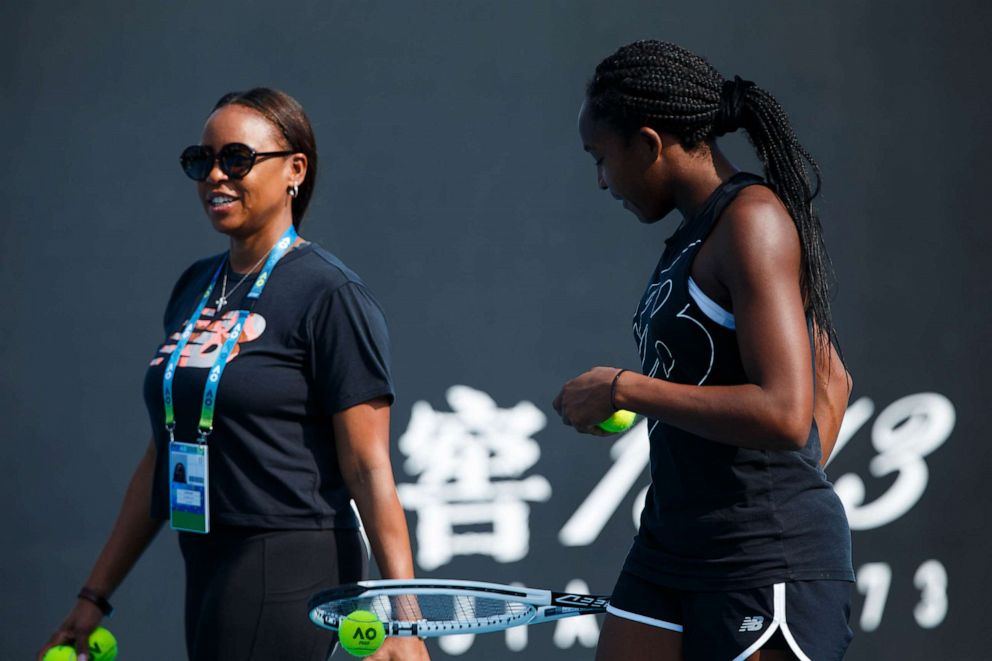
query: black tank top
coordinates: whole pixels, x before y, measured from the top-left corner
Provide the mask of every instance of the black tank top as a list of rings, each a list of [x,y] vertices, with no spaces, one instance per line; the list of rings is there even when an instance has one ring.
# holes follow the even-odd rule
[[[813,423],[805,448],[795,451],[752,450],[711,441],[655,419],[649,419],[651,481],[638,532],[623,569],[658,584],[685,590],[739,590],[783,581],[828,579],[853,580],[850,534],[843,508],[819,464],[821,453],[817,428]],[[690,268],[696,254],[723,211],[744,187],[765,183],[757,175],[738,173],[716,189],[696,216],[686,220],[666,242],[666,248],[637,309],[633,325],[644,374],[678,383],[705,386],[747,383],[734,330],[711,319],[690,294]]]

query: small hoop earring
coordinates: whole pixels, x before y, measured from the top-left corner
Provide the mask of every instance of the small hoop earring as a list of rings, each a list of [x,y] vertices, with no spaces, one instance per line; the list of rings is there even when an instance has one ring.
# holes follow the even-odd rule
[[[294,183],[293,185],[289,187],[288,192],[291,198],[296,198],[299,193],[299,185]]]

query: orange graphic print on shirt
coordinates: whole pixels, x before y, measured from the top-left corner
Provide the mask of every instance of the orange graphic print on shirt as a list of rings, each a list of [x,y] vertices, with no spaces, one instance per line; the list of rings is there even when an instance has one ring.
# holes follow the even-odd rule
[[[240,312],[236,310],[231,310],[225,313],[218,319],[214,319],[215,309],[205,307],[200,318],[196,323],[195,328],[182,352],[178,363],[179,367],[203,368],[208,369],[212,367],[221,348],[227,340]],[[266,321],[260,314],[251,313],[246,320],[240,337],[231,351],[227,359],[228,364],[240,353],[241,345],[258,339],[265,331]],[[150,365],[155,366],[165,361],[174,352],[182,331],[177,331],[160,347]]]

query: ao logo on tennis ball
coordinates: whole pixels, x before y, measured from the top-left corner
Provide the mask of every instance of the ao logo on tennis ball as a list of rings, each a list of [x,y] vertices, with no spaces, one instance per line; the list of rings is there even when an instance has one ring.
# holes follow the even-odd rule
[[[369,611],[357,610],[349,614],[341,623],[339,627],[339,639],[342,647],[352,655],[360,657],[368,656],[376,652],[383,643],[385,638],[385,631],[383,625],[377,616]]]

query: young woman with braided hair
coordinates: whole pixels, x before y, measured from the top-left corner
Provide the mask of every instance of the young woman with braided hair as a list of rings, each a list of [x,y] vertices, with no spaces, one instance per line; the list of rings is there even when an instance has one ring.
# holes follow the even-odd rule
[[[553,404],[565,423],[584,433],[601,434],[596,424],[621,407],[648,418],[652,478],[638,532],[615,587],[596,658],[601,660],[841,659],[852,636],[848,623],[852,571],[850,537],[844,511],[821,467],[833,446],[850,391],[850,379],[831,342],[834,335],[829,306],[829,265],[812,201],[819,187],[819,167],[799,142],[781,106],[767,91],[737,76],[727,81],[701,57],[669,43],[642,41],[627,45],[600,63],[588,86],[578,125],[584,148],[595,158],[598,184],[644,223],[655,223],[677,208],[685,218],[669,239],[634,315],[633,328],[641,360],[640,373],[599,366],[567,382]],[[721,152],[715,138],[744,128],[764,167],[765,177],[739,172]]]

